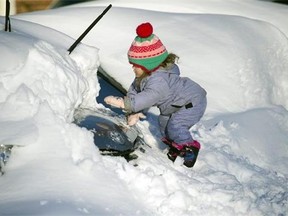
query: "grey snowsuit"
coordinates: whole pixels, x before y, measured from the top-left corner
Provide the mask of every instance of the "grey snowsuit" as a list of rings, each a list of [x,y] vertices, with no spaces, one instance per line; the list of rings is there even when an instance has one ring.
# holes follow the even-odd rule
[[[157,106],[160,109],[159,124],[162,135],[168,138],[178,144],[182,145],[194,141],[189,131],[190,128],[200,120],[204,113],[207,105],[206,92],[201,86],[190,79],[185,77],[180,77],[180,72],[177,65],[173,64],[168,69],[160,68],[153,72],[148,76],[142,79],[140,83],[140,88],[136,86],[137,77],[128,90],[127,96],[125,99],[125,110],[127,106],[128,111],[135,113],[142,111],[153,106]]]

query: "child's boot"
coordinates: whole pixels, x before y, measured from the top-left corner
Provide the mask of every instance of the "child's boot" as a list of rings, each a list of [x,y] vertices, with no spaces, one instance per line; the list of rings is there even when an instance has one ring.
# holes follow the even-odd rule
[[[173,142],[171,147],[170,150],[173,148],[177,150],[177,155],[174,160],[175,162],[176,157],[179,156],[184,158],[184,163],[183,163],[185,166],[190,168],[193,167],[197,159],[198,154],[201,146],[199,142],[195,140],[194,141],[187,143],[182,144],[178,144]],[[168,154],[169,159],[171,160],[169,156]]]
[[[171,142],[171,145],[169,146],[170,148],[168,153],[167,154],[168,158],[172,161],[174,162],[178,156],[182,157],[184,156],[184,152],[183,151],[184,145],[180,145],[174,142]]]
[[[193,142],[187,143],[183,149],[184,151],[184,156],[183,154],[184,159],[184,163],[183,164],[187,167],[193,167],[197,159],[198,154],[201,146],[199,142],[195,140]]]
[[[173,162],[175,161],[177,157],[180,153],[181,152],[177,149],[171,146],[167,154],[168,158]]]

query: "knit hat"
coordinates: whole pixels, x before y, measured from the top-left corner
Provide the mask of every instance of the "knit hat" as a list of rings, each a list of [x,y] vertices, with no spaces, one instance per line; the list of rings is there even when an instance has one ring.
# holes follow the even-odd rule
[[[129,63],[136,65],[142,68],[147,71],[151,72],[158,68],[161,63],[167,58],[168,54],[168,53],[165,47],[157,36],[153,34],[153,28],[151,24],[149,23],[143,23],[137,27],[136,31],[137,35],[132,43],[130,48],[128,52],[128,55]]]

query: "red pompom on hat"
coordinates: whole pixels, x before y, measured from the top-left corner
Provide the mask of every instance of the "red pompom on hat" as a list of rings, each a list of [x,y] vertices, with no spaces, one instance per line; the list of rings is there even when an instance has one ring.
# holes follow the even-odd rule
[[[152,35],[153,31],[153,29],[152,25],[148,22],[146,23],[144,23],[138,26],[136,30],[137,35],[142,38],[146,38]]]

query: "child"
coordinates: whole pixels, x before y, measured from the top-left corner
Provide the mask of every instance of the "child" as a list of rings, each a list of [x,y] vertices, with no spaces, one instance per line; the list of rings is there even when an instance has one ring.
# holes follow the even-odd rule
[[[153,26],[149,23],[143,23],[137,27],[136,31],[137,35],[134,40],[128,52],[129,63],[131,64],[135,74],[135,79],[129,89],[126,97],[122,98],[111,96],[105,97],[105,103],[109,104],[116,107],[124,109],[128,114],[127,122],[130,126],[136,124],[139,119],[144,117],[142,111],[153,106],[157,106],[160,110],[159,123],[160,129],[163,136],[162,141],[169,146],[168,158],[174,162],[177,156],[184,157],[184,166],[193,167],[196,161],[200,147],[200,143],[193,139],[189,131],[192,126],[198,122],[203,115],[205,111],[207,103],[206,98],[206,91],[199,85],[188,78],[180,77],[180,72],[178,67],[175,63],[178,58],[175,54],[168,53],[165,47],[157,36],[153,32]]]

